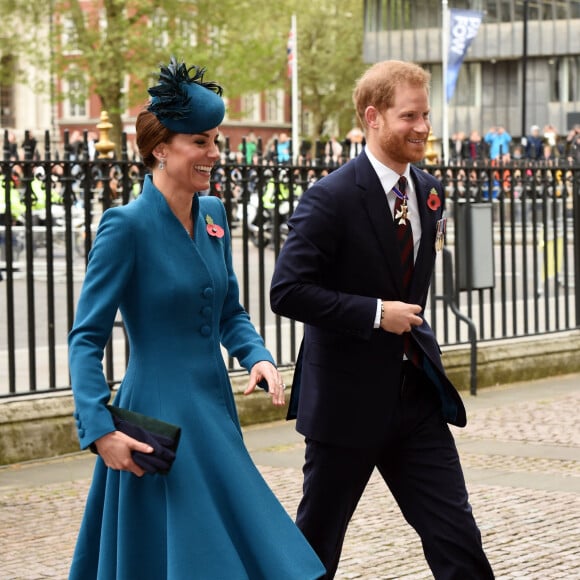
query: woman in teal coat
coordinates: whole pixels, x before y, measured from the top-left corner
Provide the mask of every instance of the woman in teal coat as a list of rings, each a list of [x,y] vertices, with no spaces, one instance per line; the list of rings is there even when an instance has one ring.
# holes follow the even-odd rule
[[[211,169],[219,158],[217,129],[225,113],[220,86],[203,81],[204,70],[171,60],[169,67],[162,67],[158,85],[148,90],[153,99],[137,119],[137,144],[146,165],[152,170],[138,199],[123,207],[110,208],[102,216],[90,258],[73,328],[69,336],[70,366],[79,438],[82,449],[93,445],[99,454],[70,573],[70,579],[129,580],[307,580],[322,577],[325,569],[258,472],[244,445],[221,345],[251,373],[246,393],[252,392],[259,381],[266,380],[274,405],[284,405],[284,387],[272,358],[239,302],[237,281],[232,268],[230,238],[222,201],[194,194],[209,187]],[[152,447],[116,430],[106,406],[111,393],[102,372],[102,355],[119,308],[130,342],[130,362],[113,404],[181,426],[182,432],[175,460],[168,475],[146,473],[133,459],[132,452],[152,453]]]

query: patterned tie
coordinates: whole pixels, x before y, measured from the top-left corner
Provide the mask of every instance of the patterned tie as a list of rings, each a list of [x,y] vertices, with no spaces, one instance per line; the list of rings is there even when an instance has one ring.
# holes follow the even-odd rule
[[[403,220],[395,220],[397,238],[399,244],[403,275],[403,287],[404,297],[407,298],[413,273],[414,265],[414,244],[412,228],[409,219]],[[407,182],[405,177],[401,176],[398,182],[398,189],[404,196],[406,190]],[[395,217],[400,212],[403,205],[403,200],[397,195],[395,205]]]
[[[395,219],[395,224],[398,243],[399,243],[403,277],[402,280],[404,299],[408,299],[409,293],[414,267],[414,242],[411,224],[409,219],[405,219],[404,222]],[[404,350],[407,357],[415,366],[420,367],[420,354],[412,341],[409,333],[403,333],[404,346]],[[398,190],[404,195],[406,191],[407,181],[405,177],[401,176],[398,182]],[[403,201],[398,195],[395,204],[395,217],[400,212],[403,205]]]

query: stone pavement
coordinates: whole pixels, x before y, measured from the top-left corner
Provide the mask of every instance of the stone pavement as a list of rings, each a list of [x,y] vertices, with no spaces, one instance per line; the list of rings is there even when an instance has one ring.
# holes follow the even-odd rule
[[[580,579],[580,377],[576,374],[513,385],[483,389],[476,398],[464,394],[469,422],[465,429],[453,429],[460,452],[474,512],[482,532],[485,547],[498,579],[555,580]],[[67,572],[89,484],[94,457],[86,452],[64,457],[0,468],[0,580],[66,579]],[[414,531],[406,524],[380,478],[374,475],[351,522],[336,580],[357,579],[371,580],[431,578]],[[300,496],[303,444],[292,423],[278,422],[244,429],[247,445],[265,477],[290,514],[294,516]]]

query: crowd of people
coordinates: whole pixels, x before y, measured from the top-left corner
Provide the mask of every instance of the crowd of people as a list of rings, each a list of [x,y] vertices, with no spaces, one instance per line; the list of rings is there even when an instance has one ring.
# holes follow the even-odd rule
[[[468,135],[460,131],[451,135],[449,149],[449,166],[465,168],[449,170],[444,174],[439,170],[439,177],[445,181],[448,194],[467,195],[469,191],[480,191],[484,197],[498,198],[501,192],[519,198],[527,184],[528,191],[537,177],[531,170],[511,170],[507,166],[534,165],[538,168],[548,168],[565,164],[580,164],[580,125],[576,125],[564,136],[551,124],[546,124],[542,130],[538,125],[532,125],[528,134],[520,140],[514,139],[504,126],[492,126],[483,137],[476,129]],[[40,158],[38,142],[30,131],[19,146],[14,131],[9,131],[4,147],[8,147],[10,160],[13,164],[10,184],[13,221],[17,221],[24,212],[23,193],[24,175],[20,161],[30,154],[39,163],[33,169],[32,183],[34,210],[41,210],[45,207],[46,171]],[[238,146],[236,151],[227,151],[224,146],[224,138],[220,135],[221,164],[226,165],[231,162],[242,165],[292,165],[289,135],[284,132],[274,135],[263,145],[260,139],[252,130]],[[302,146],[296,163],[331,168],[341,165],[358,155],[365,144],[364,133],[357,127],[353,127],[342,141],[335,135],[313,147]],[[66,146],[68,161],[95,160],[96,133],[89,132],[87,141],[79,131],[73,131]],[[50,166],[52,204],[62,203],[62,165],[57,163]],[[553,178],[554,184],[545,186],[556,193],[564,187],[563,180],[555,172],[539,176],[539,182],[545,182]],[[120,181],[119,170],[113,168],[108,180],[112,198],[117,196]],[[218,170],[213,179],[213,189],[205,192],[219,195],[225,188],[223,175]],[[131,172],[132,196],[136,196],[141,186],[142,173],[136,169]],[[313,170],[307,179],[295,178],[306,188],[326,173]],[[233,171],[233,198],[238,199],[244,179],[234,179],[239,172]],[[79,188],[83,180],[80,162],[71,170]],[[490,166],[505,165],[504,171],[490,176],[484,169]],[[259,178],[256,172],[252,179],[247,179],[250,187]],[[0,215],[5,213],[3,195],[0,201]],[[3,190],[6,177],[2,173],[0,181]],[[541,192],[545,188],[538,182],[536,189]],[[100,176],[95,176],[96,182],[100,182]]]
[[[528,134],[516,140],[503,125],[492,126],[483,136],[478,130],[472,130],[468,135],[463,131],[454,132],[449,140],[449,165],[493,165],[527,161],[540,166],[551,166],[564,162],[570,164],[580,164],[580,125],[576,125],[565,134],[561,134],[553,124],[546,124],[542,130],[539,125],[532,125]],[[299,147],[298,164],[321,163],[330,167],[335,167],[343,164],[355,157],[361,152],[365,143],[364,133],[358,127],[354,127],[342,139],[336,134],[324,137],[314,144],[304,140]],[[287,164],[291,162],[289,146],[290,141],[287,133],[282,132],[269,138],[263,147],[255,132],[251,131],[239,145],[236,152],[224,152],[224,159],[250,165],[269,164]],[[443,155],[437,155],[438,163]]]
[[[354,127],[347,134],[342,141],[338,135],[332,135],[325,140],[321,140],[314,144],[307,140],[303,140],[300,144],[297,157],[299,164],[309,164],[316,160],[327,166],[335,167],[357,156],[362,150],[364,143],[364,134],[360,128]],[[262,145],[261,138],[257,137],[254,131],[250,131],[239,145],[236,152],[229,152],[222,150],[223,159],[249,165],[271,164],[292,164],[291,140],[286,132],[277,133],[268,138],[264,145]]]
[[[517,162],[523,160],[541,165],[553,166],[563,159],[568,163],[580,164],[580,125],[576,125],[565,135],[561,135],[553,124],[546,124],[543,129],[535,124],[530,127],[530,132],[517,142],[503,125],[491,126],[483,137],[477,130],[472,130],[468,137],[462,130],[451,135],[449,148],[450,156],[450,162],[455,165],[478,164],[489,161],[493,164]]]
[[[535,124],[531,126],[529,132],[519,139],[514,138],[503,125],[491,126],[484,135],[474,129],[468,135],[463,131],[454,132],[449,139],[449,165],[472,165],[508,163],[527,161],[540,165],[554,165],[563,161],[570,164],[580,164],[580,124],[576,124],[564,135],[552,124],[548,123],[542,128]],[[283,131],[270,136],[264,143],[259,135],[251,129],[234,151],[226,151],[224,135],[220,136],[219,146],[222,152],[222,161],[251,165],[292,164],[291,140],[287,132]],[[359,154],[365,145],[364,133],[356,125],[342,139],[336,134],[325,137],[313,144],[306,139],[301,142],[297,156],[298,164],[321,163],[330,167],[341,165]],[[71,133],[66,150],[68,160],[95,159],[97,137],[95,131],[89,131],[86,143],[80,131],[76,130]],[[19,161],[30,155],[34,160],[41,161],[40,145],[32,132],[27,132],[27,136],[19,146],[14,130],[9,130],[7,143],[10,161]],[[135,147],[128,141],[130,158],[137,159]],[[438,162],[443,157],[438,155]]]
[[[42,145],[38,141],[33,131],[26,131],[22,141],[19,145],[15,131],[11,129],[5,129],[7,139],[4,142],[4,154],[8,156],[8,160],[12,162],[28,159],[35,161],[40,162],[42,158]],[[67,153],[66,157],[71,160],[80,160],[85,154],[84,149],[87,148],[86,155],[89,160],[94,160],[96,156],[95,144],[97,143],[97,135],[95,131],[88,131],[86,145],[82,133],[78,130],[74,130],[71,134],[65,149],[62,153]]]

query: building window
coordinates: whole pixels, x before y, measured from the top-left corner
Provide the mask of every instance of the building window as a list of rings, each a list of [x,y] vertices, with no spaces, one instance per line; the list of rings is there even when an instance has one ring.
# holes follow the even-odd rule
[[[497,0],[486,1],[484,22],[487,24],[491,23],[495,23],[500,20],[499,9],[498,10]]]
[[[379,29],[378,24],[378,20],[376,16],[377,11],[378,7],[378,3],[371,0],[365,0],[364,5],[364,21],[365,33],[373,32],[377,32]]]
[[[571,56],[566,58],[568,65],[567,67],[568,71],[568,102],[575,102],[580,101],[580,56]]]
[[[7,78],[4,82],[0,82],[0,127],[4,128],[9,127],[14,127],[15,123],[14,92],[14,86]],[[15,67],[14,57],[10,56],[3,56],[1,65],[4,70],[13,70]]]
[[[70,55],[81,53],[81,45],[79,35],[73,19],[63,14],[61,24],[61,40],[64,53]],[[85,15],[83,14],[82,18],[84,19]]]
[[[14,94],[13,87],[8,85],[0,84],[0,127],[4,128],[7,127],[12,127],[15,125],[14,110]]]
[[[164,11],[160,10],[156,10],[149,21],[148,26],[154,33],[150,35],[151,40],[154,48],[160,50],[164,49],[169,45],[168,24],[168,18]]]
[[[87,98],[88,92],[86,79],[77,71],[73,71],[64,83],[64,92],[65,96],[64,105],[64,116],[75,118],[86,118],[88,109],[87,102]]]
[[[368,30],[376,31],[387,30],[399,30],[426,27],[423,22],[418,22],[413,26],[411,14],[418,18],[421,11],[414,9],[409,1],[407,0],[368,0],[365,8],[366,16],[365,21],[368,26]]]
[[[312,135],[315,131],[314,124],[313,115],[311,111],[304,111],[302,114],[301,124],[302,134],[305,135]]]
[[[441,25],[441,19],[440,10],[433,10],[433,4],[431,0],[418,0],[413,3],[413,16],[415,24],[414,28],[418,29],[439,28]],[[410,5],[410,2],[406,2],[405,5]]]
[[[580,56],[571,56],[552,59],[550,69],[550,102],[571,102],[580,101],[580,74],[579,70],[580,64]]]
[[[259,122],[261,119],[261,101],[259,93],[244,94],[241,99],[242,119],[248,122]]]
[[[483,4],[483,9],[485,13],[484,23],[510,22],[521,21],[524,19],[524,10],[525,2],[522,0],[488,0],[484,2],[475,2],[471,4]],[[528,12],[528,20],[538,20],[551,18],[551,3],[540,0],[530,0],[527,2]],[[465,8],[476,9],[481,9],[476,6],[465,6]]]
[[[553,19],[575,19],[580,18],[580,0],[561,0],[555,1],[533,0],[449,0],[449,9],[463,9],[484,11],[484,23],[488,24],[502,22],[521,22],[524,18],[524,9],[527,5],[527,16],[529,21],[549,21]],[[415,0],[411,3],[407,0],[365,0],[364,11],[365,32],[369,33],[390,30],[406,30],[426,28],[438,28],[441,24],[441,2],[433,0]]]
[[[393,5],[396,10],[397,22],[397,28],[403,30],[410,30],[414,29],[414,24],[412,15],[415,15],[414,8],[412,3],[405,0],[393,0]]]
[[[273,90],[266,93],[266,105],[265,118],[266,122],[275,123],[284,123],[284,92],[281,90]]]
[[[502,22],[513,22],[514,16],[512,11],[513,7],[513,2],[510,0],[503,0],[499,2],[499,11],[500,9],[499,20]]]
[[[527,2],[527,14],[528,20],[544,21],[553,19],[554,18],[568,18],[562,15],[568,12],[565,6],[566,2],[556,2],[555,8],[552,2],[548,2],[540,0],[531,0]],[[526,3],[522,0],[516,0],[513,8],[515,12],[515,21],[524,21],[524,11]],[[557,12],[554,16],[554,7]]]

